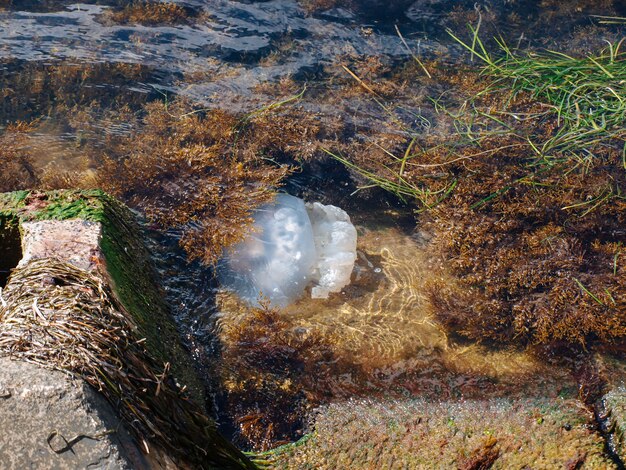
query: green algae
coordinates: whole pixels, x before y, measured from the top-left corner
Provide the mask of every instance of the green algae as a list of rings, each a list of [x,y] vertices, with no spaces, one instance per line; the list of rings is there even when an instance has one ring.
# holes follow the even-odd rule
[[[85,220],[103,222],[103,206],[97,199],[93,198],[86,199],[84,195],[79,193],[70,198],[60,196],[32,215],[33,220],[58,220],[81,219]]]
[[[66,220],[79,218],[85,220],[103,222],[102,214],[103,204],[100,199],[108,197],[103,191],[97,190],[64,190],[44,192],[38,191],[24,191],[5,192],[0,195],[0,212],[9,215],[18,216],[21,222],[39,220]]]
[[[23,205],[24,199],[28,196],[29,192],[27,191],[14,191],[16,192],[4,193],[0,193],[0,217],[8,218],[16,216],[16,210]]]
[[[156,287],[154,269],[150,262],[149,255],[138,236],[140,230],[127,208],[109,196],[103,195],[100,200],[103,204],[102,210],[103,234],[101,242],[101,248],[105,256],[107,271],[112,278],[114,291],[124,307],[128,309],[137,322],[140,330],[147,340],[148,347],[163,363],[172,362],[174,374],[183,382],[197,399],[204,395],[203,388],[177,338],[178,332],[169,317],[168,309],[163,300],[163,295]]]

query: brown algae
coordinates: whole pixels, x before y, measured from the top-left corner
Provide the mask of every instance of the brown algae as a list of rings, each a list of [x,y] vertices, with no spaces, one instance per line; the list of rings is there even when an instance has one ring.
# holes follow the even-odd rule
[[[352,284],[327,300],[305,298],[280,311],[268,307],[251,308],[237,301],[231,293],[218,296],[220,314],[216,331],[221,348],[220,361],[213,370],[223,392],[222,407],[238,429],[239,442],[262,451],[274,447],[305,428],[305,417],[318,405],[354,397],[381,396],[404,398],[408,396],[430,397],[434,399],[489,396],[556,396],[563,388],[577,389],[568,368],[553,365],[548,367],[527,351],[512,348],[492,349],[480,345],[459,343],[449,337],[433,316],[426,285],[442,273],[432,268],[427,252],[410,237],[393,228],[362,232],[359,243],[360,258]]]
[[[625,200],[622,194],[626,178],[623,163],[623,141],[626,134],[620,115],[621,99],[601,96],[606,87],[621,90],[626,67],[619,43],[588,59],[560,55],[517,57],[502,45],[504,58],[494,61],[479,40],[473,51],[487,62],[481,76],[469,69],[452,73],[432,68],[433,76],[465,91],[471,97],[461,101],[449,92],[437,100],[439,133],[448,126],[444,133],[411,134],[413,138],[378,151],[377,155],[361,153],[349,159],[332,154],[369,182],[420,204],[424,213],[419,222],[432,238],[431,249],[456,276],[458,283],[432,281],[429,291],[436,316],[446,327],[473,339],[525,343],[567,342],[583,345],[596,339],[608,343],[626,336],[624,266],[620,261],[623,255]],[[564,99],[574,85],[581,95]],[[592,95],[607,104],[592,104]],[[607,123],[604,127],[595,126],[595,120]],[[589,76],[593,83],[582,85]],[[560,72],[568,70],[566,80]]]
[[[172,25],[188,23],[194,20],[199,14],[189,7],[182,6],[177,3],[170,2],[148,1],[139,0],[141,1],[131,1],[121,9],[113,10],[107,10],[104,16],[104,21],[119,24],[139,24],[147,26],[168,25]]]

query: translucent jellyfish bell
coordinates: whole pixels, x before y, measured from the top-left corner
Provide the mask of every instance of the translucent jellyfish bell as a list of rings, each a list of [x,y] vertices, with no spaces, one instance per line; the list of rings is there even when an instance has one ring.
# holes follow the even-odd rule
[[[356,258],[357,233],[347,213],[338,207],[318,203],[306,204],[301,199],[285,194],[279,194],[274,202],[261,207],[254,213],[254,231],[247,239],[230,249],[218,267],[218,277],[222,286],[237,293],[239,297],[257,306],[261,295],[269,299],[273,305],[283,307],[295,301],[301,296],[308,284],[313,284],[310,295],[314,298],[328,298],[329,294],[338,292],[349,283]]]
[[[300,297],[310,280],[317,257],[311,223],[304,203],[301,199],[285,194],[279,194],[273,203],[262,206],[254,213],[254,231],[247,239],[230,249],[218,267],[218,278],[222,286],[234,291],[243,299],[256,306],[261,294],[269,299],[274,306],[285,306]]]
[[[313,276],[316,285],[312,287],[311,294],[313,298],[327,298],[331,292],[338,292],[349,283],[356,258],[357,232],[348,215],[345,211],[335,206],[316,203],[307,204],[308,213],[312,225],[316,247],[317,259],[314,267]]]

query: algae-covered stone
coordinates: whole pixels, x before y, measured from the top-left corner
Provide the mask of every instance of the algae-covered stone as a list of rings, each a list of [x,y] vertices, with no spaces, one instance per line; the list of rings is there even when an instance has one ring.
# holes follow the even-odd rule
[[[123,306],[129,311],[139,328],[141,336],[146,338],[149,350],[165,363],[170,361],[175,376],[189,389],[198,401],[203,401],[203,389],[191,365],[188,355],[182,350],[176,329],[169,316],[162,294],[156,287],[154,270],[151,264],[148,253],[139,236],[140,230],[129,209],[101,190],[84,191],[20,192],[0,194],[0,220],[19,220],[23,234],[22,239],[23,258],[19,265],[24,266],[29,261],[51,257],[68,262],[82,269],[93,270],[97,269],[111,281],[113,290]]]
[[[316,418],[312,434],[302,443],[281,448],[266,456],[276,468],[302,469],[367,468],[385,469],[406,468],[414,469],[487,468],[501,469],[522,468],[560,469],[565,468],[593,468],[602,469],[617,468],[604,452],[604,439],[590,428],[590,415],[574,400],[528,398],[516,400],[506,399],[466,400],[443,402],[420,400],[392,401],[351,401],[322,408]]]
[[[14,269],[0,292],[0,357],[34,362],[42,366],[75,374],[97,389],[108,401],[132,432],[140,448],[150,456],[161,455],[155,464],[160,468],[173,464],[178,468],[253,468],[248,459],[217,432],[215,423],[206,415],[202,387],[194,372],[190,358],[182,347],[156,282],[148,254],[139,237],[139,228],[126,207],[100,191],[58,191],[52,192],[12,193],[0,195],[0,224],[20,228],[22,259]],[[28,444],[24,451],[7,433],[0,435],[0,447],[4,453],[20,456],[22,462],[42,468],[65,468],[53,458],[58,452],[42,457],[42,464],[33,456],[39,441]],[[82,441],[84,435],[99,440],[114,428],[85,435],[78,420],[74,427],[71,418],[59,421],[61,429],[50,429],[47,440]],[[89,460],[96,459],[96,468],[123,468],[125,463],[100,466],[98,450],[84,457]],[[80,401],[79,414],[91,414],[89,403]],[[43,420],[47,427],[56,427],[55,417],[44,415]],[[31,417],[23,413],[19,416],[32,428]],[[66,383],[58,394],[72,394]],[[11,419],[6,407],[0,420]],[[68,407],[66,413],[69,418],[75,410]],[[44,393],[43,387],[32,393]],[[15,468],[24,468],[19,464],[10,464]]]

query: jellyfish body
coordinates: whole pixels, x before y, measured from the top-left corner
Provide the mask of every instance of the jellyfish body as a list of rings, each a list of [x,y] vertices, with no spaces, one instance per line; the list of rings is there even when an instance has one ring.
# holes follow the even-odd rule
[[[229,250],[218,266],[218,278],[222,286],[235,292],[239,297],[253,305],[258,305],[261,298],[268,298],[272,305],[283,307],[298,299],[309,284],[313,284],[311,292],[313,298],[327,298],[330,292],[339,292],[349,281],[356,257],[356,231],[345,211],[336,207],[318,203],[306,204],[301,199],[285,194],[279,194],[273,202],[259,208],[253,215],[254,221],[253,231],[246,239]]]
[[[285,306],[297,299],[302,293],[311,279],[312,270],[317,257],[314,244],[312,227],[304,203],[301,199],[285,194],[279,194],[273,203],[262,206],[254,214],[254,230],[246,239],[229,250],[218,268],[218,278],[221,285],[236,292],[238,296],[256,306],[261,297],[268,298],[275,306]]]

